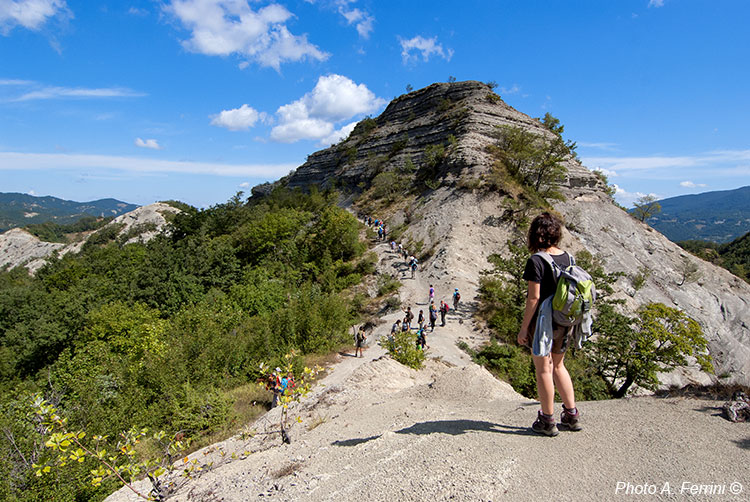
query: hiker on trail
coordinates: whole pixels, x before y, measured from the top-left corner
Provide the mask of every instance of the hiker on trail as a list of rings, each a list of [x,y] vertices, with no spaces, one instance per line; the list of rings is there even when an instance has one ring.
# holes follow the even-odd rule
[[[440,306],[439,310],[441,318],[441,326],[445,326],[446,325],[445,320],[446,315],[449,309],[448,304],[441,300],[440,302]]]
[[[534,346],[538,309],[543,300],[555,294],[556,288],[555,272],[543,258],[536,254],[541,251],[549,254],[554,262],[561,267],[571,266],[571,255],[557,247],[562,235],[562,223],[554,216],[546,212],[535,218],[531,224],[528,236],[528,249],[534,254],[527,261],[523,276],[528,283],[528,290],[523,320],[517,339],[519,345]],[[552,324],[552,346],[550,355],[542,356],[532,355],[536,371],[537,387],[541,408],[532,427],[533,432],[553,437],[559,433],[554,416],[554,397],[556,388],[563,402],[563,409],[561,417],[561,426],[573,431],[581,430],[571,378],[564,364],[564,356],[570,340],[571,328]]]
[[[414,317],[414,315],[410,306],[403,312],[406,314],[406,318],[408,318],[410,324]]]
[[[458,306],[461,296],[458,288],[455,288],[453,295],[453,300],[454,310],[458,310]]]
[[[422,326],[421,324],[417,332],[416,343],[417,348],[423,350],[425,349],[426,343],[426,336],[424,328],[423,324]]]
[[[381,240],[383,239],[383,228],[384,227],[380,226],[378,228],[378,239]]]
[[[392,326],[391,332],[391,335],[395,335],[397,333],[401,330],[401,320],[399,319],[397,319]]]
[[[366,338],[367,338],[365,333],[364,326],[361,326],[359,330],[356,331],[355,340],[355,358],[359,353],[359,357],[363,357],[363,348],[366,342]]]
[[[411,256],[410,262],[411,278],[414,279],[414,276],[418,266],[418,262],[416,258],[417,257]]]
[[[437,315],[438,315],[436,306],[435,306],[434,302],[431,302],[429,308],[429,320],[431,328],[431,331],[434,331],[434,329],[437,319]]]
[[[399,255],[403,255],[404,251],[402,242],[401,244],[400,242],[398,245],[398,253]]]
[[[422,309],[420,309],[418,316],[418,320],[417,322],[418,326],[422,326],[424,323],[424,314]]]
[[[382,226],[383,236],[383,240],[387,240],[387,231],[386,226],[384,223]]]
[[[286,395],[287,391],[291,392],[295,385],[293,374],[292,372],[288,372],[286,376],[282,378],[280,383],[281,391],[281,395]]]
[[[401,327],[401,331],[404,332],[408,332],[410,329],[410,324],[411,322],[409,317],[407,316],[406,316],[403,321]]]
[[[277,406],[279,397],[281,391],[280,386],[280,382],[278,378],[277,373],[272,373],[267,377],[266,384],[266,389],[273,391],[273,397],[271,407],[273,408]],[[276,369],[280,372],[280,368]]]
[[[429,291],[429,301],[430,303],[434,302],[435,291],[433,286],[434,285],[430,284]]]

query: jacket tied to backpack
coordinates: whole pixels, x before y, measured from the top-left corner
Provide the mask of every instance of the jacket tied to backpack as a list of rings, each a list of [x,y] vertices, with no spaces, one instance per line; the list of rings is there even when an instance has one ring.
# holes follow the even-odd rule
[[[581,349],[582,345],[591,335],[592,318],[591,309],[596,298],[596,290],[591,276],[584,270],[575,264],[573,256],[569,254],[571,263],[569,267],[563,268],[556,264],[550,255],[545,252],[535,253],[549,264],[556,282],[556,290],[553,295],[542,300],[538,308],[532,351],[535,356],[546,356],[550,353],[553,341],[553,325],[572,327],[571,335],[576,348]]]

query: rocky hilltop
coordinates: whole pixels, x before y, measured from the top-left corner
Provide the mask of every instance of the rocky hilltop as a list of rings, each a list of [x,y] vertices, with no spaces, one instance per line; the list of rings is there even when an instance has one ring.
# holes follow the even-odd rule
[[[501,217],[511,202],[508,196],[496,191],[461,188],[461,179],[476,179],[489,171],[493,161],[486,148],[494,142],[498,125],[519,126],[540,135],[553,137],[541,122],[510,107],[484,83],[470,81],[435,84],[394,99],[380,116],[360,122],[349,137],[338,144],[310,155],[306,163],[277,183],[292,187],[335,186],[354,196],[344,202],[349,203],[379,172],[402,169],[409,162],[418,167],[424,164],[429,146],[440,144],[452,144],[450,155],[434,174],[437,188],[426,191],[406,206],[396,204],[383,215],[393,229],[408,221],[403,240],[421,241],[432,257],[423,266],[446,289],[459,282],[476,289],[481,270],[488,268],[487,256],[505,249],[507,240],[517,234],[514,223]],[[708,340],[716,371],[715,377],[689,367],[662,377],[664,384],[684,385],[690,383],[707,384],[719,378],[720,382],[750,384],[750,285],[720,268],[692,256],[648,226],[635,220],[613,203],[602,180],[575,159],[567,161],[568,174],[560,188],[566,200],[553,205],[565,217],[568,228],[563,245],[575,252],[586,249],[603,258],[607,271],[625,273],[616,283],[616,293],[632,311],[649,302],[660,302],[677,307],[699,322]],[[681,284],[681,270],[686,261],[698,268],[698,280]],[[640,270],[647,271],[648,281],[637,291],[631,280]],[[276,185],[266,184],[253,189],[255,196],[262,196]]]
[[[23,229],[12,229],[0,234],[0,268],[6,267],[10,269],[23,265],[31,272],[35,272],[44,265],[49,257],[56,253],[61,256],[69,252],[78,253],[85,243],[87,238],[96,232],[88,232],[75,242],[68,244],[45,242]],[[163,203],[156,203],[140,207],[119,216],[104,227],[118,226],[117,236],[129,236],[126,243],[138,241],[146,242],[162,231],[166,223],[165,215],[178,212],[178,209]]]

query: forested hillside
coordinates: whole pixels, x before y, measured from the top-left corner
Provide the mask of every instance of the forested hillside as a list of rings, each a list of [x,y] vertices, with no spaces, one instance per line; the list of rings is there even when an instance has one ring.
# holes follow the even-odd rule
[[[715,191],[667,198],[658,201],[661,210],[648,219],[647,223],[674,242],[686,240],[702,240],[720,243],[726,243],[739,237],[750,231],[750,185],[732,190]]]
[[[726,244],[717,244],[713,242],[697,240],[691,240],[679,242],[680,246],[703,259],[725,268],[737,276],[750,283],[750,232]]]
[[[96,489],[84,480],[88,472],[79,463],[58,473],[36,478],[32,465],[42,463],[50,450],[42,447],[39,422],[29,414],[28,402],[39,391],[69,418],[71,426],[116,439],[119,431],[142,427],[176,433],[206,444],[266,408],[268,397],[249,384],[260,376],[259,363],[281,364],[284,354],[296,349],[295,366],[302,366],[306,355],[328,351],[349,341],[348,329],[355,316],[352,288],[373,268],[372,257],[362,255],[366,247],[358,240],[359,226],[353,215],[335,206],[335,192],[304,194],[279,189],[260,201],[245,202],[239,195],[227,202],[202,211],[185,206],[172,222],[170,232],[142,245],[103,240],[87,244],[79,255],[68,254],[44,267],[33,277],[22,267],[0,273],[0,431],[0,499],[15,501],[47,500],[68,501],[100,500],[115,487],[110,483]]]
[[[133,210],[138,206],[113,199],[104,199],[88,202],[77,202],[49,196],[41,197],[18,193],[0,193],[0,232],[16,227],[23,227],[30,224],[42,224],[48,222],[63,225],[71,224],[87,216],[97,218],[115,217]]]

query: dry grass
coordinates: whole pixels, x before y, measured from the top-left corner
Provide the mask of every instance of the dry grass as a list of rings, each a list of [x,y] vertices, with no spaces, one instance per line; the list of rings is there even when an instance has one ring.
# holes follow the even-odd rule
[[[301,466],[301,462],[293,462],[271,473],[271,476],[275,479],[277,479],[288,476],[299,470]]]

